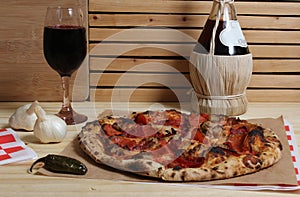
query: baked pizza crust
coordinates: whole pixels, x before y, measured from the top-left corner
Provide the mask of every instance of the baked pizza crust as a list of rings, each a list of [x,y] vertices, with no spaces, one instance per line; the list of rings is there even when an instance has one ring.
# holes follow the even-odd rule
[[[100,139],[103,135],[102,131],[101,124],[114,124],[114,119],[108,116],[97,120],[87,123],[82,129],[78,136],[80,147],[94,160],[99,163],[101,163],[117,169],[132,172],[140,175],[154,177],[167,181],[203,181],[221,179],[230,178],[256,172],[260,170],[271,166],[280,160],[282,152],[282,147],[278,136],[270,129],[263,128],[263,134],[265,139],[266,139],[264,148],[258,156],[247,154],[236,156],[229,154],[228,155],[215,151],[209,150],[206,156],[207,160],[201,167],[194,168],[169,168],[162,164],[153,160],[152,156],[143,155],[137,156],[139,152],[125,150],[117,146],[114,147],[116,152],[120,152],[124,155],[133,155],[127,159],[122,159],[105,153],[105,148]],[[258,126],[253,124],[249,126]]]

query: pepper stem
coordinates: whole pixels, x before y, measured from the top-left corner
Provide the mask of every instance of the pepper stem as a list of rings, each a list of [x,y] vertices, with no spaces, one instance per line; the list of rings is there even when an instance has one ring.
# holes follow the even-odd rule
[[[31,166],[29,170],[30,173],[32,173],[32,170],[35,165],[40,162],[46,163],[45,162],[45,157],[44,157],[37,159]]]

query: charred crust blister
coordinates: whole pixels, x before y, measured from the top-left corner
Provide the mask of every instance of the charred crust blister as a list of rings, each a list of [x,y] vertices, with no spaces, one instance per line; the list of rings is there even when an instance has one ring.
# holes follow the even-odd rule
[[[281,143],[279,144],[279,148],[282,152],[283,148],[283,147]]]
[[[185,181],[185,178],[187,174],[186,171],[182,171],[181,173],[181,177],[180,175],[182,181]]]
[[[173,178],[177,175],[176,174],[174,171],[171,175],[172,179]]]
[[[171,130],[172,134],[176,134],[178,132],[173,128],[171,128]]]
[[[261,165],[258,165],[254,168],[257,170],[261,169]]]
[[[178,171],[182,169],[182,167],[180,166],[176,166],[172,168],[174,169],[172,170]]]
[[[217,171],[219,167],[220,166],[216,166],[212,168],[213,171]]]
[[[267,147],[271,147],[273,146],[269,143],[265,143],[265,146]]]
[[[234,171],[233,175],[234,177],[238,175],[238,172],[236,171]]]
[[[132,162],[128,163],[127,168],[129,171],[138,172],[143,172],[148,170],[148,169],[144,164],[143,162],[139,161],[135,162]]]
[[[211,176],[212,179],[216,179],[217,176],[216,173],[212,173]]]
[[[217,147],[212,147],[209,152],[213,154],[215,156],[222,155],[220,156],[225,156],[226,154],[221,148]]]
[[[263,130],[261,129],[255,129],[251,130],[248,134],[249,137],[253,137],[258,136],[262,142],[265,142],[265,138],[263,132]]]
[[[116,123],[114,123],[113,122],[112,127],[118,131],[122,131],[121,127]]]

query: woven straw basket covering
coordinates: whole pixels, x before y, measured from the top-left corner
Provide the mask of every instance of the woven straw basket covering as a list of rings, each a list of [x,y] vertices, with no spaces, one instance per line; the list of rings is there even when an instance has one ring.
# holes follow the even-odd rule
[[[201,54],[193,51],[190,58],[190,74],[192,83],[194,90],[192,93],[192,105],[194,110],[197,111],[214,114],[235,115],[239,115],[245,113],[247,110],[247,100],[245,92],[250,80],[252,72],[252,54],[229,56],[223,56],[207,54]]]

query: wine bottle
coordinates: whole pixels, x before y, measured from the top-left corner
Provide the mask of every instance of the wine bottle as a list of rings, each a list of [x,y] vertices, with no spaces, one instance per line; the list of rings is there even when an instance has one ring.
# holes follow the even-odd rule
[[[237,17],[234,0],[213,0],[213,5],[209,17],[190,57],[190,65],[189,63],[190,76],[193,88],[191,99],[192,109],[198,111],[206,113],[231,115],[239,115],[245,113],[247,109],[247,105],[246,90],[252,74],[252,69],[253,65],[251,52],[250,52]]]
[[[207,54],[210,50],[213,37],[214,37],[214,45],[212,49],[213,55],[241,55],[248,54],[249,52],[248,46],[240,26],[239,22],[237,18],[234,0],[214,0],[212,8],[203,30],[198,40],[198,42],[195,48],[196,52]],[[215,24],[216,28],[215,35],[213,35]]]

